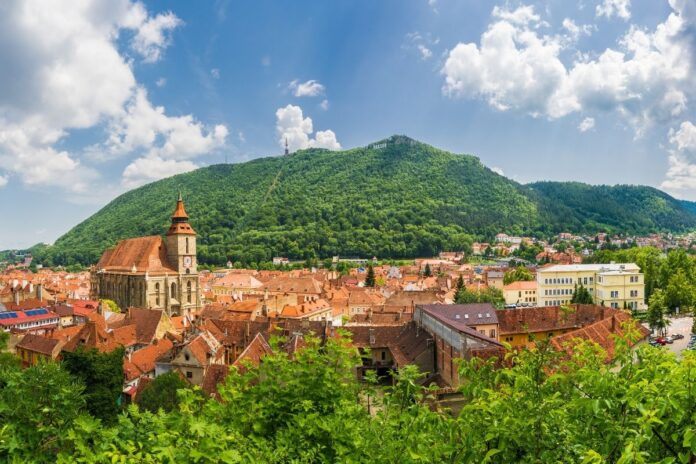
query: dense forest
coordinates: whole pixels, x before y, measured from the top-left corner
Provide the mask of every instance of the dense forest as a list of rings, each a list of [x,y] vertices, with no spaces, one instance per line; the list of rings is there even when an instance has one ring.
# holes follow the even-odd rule
[[[372,376],[366,384],[356,381],[353,368],[361,361],[346,335],[323,343],[308,336],[306,346],[291,358],[280,350],[264,359],[259,367],[248,366],[241,374],[234,367],[225,382],[219,385],[220,401],[205,397],[198,388],[188,386],[175,376],[160,376],[144,388],[142,402],[122,409],[116,403],[123,377],[113,355],[78,352],[62,363],[49,362],[21,370],[11,355],[0,353],[0,461],[15,463],[103,463],[107,462],[170,463],[493,463],[691,463],[696,459],[696,396],[692,390],[696,376],[696,352],[686,352],[680,359],[665,349],[642,346],[634,353],[628,347],[631,334],[617,342],[614,360],[606,364],[606,354],[596,345],[577,340],[566,357],[550,349],[548,342],[540,342],[534,349],[513,354],[504,367],[475,359],[460,365],[462,410],[455,414],[434,403],[434,391],[420,385],[423,375],[409,365],[396,374],[394,387],[379,387]],[[82,368],[99,373],[98,381],[85,382]],[[277,349],[282,339],[271,341]]]
[[[183,193],[192,224],[199,236],[199,258],[202,263],[223,264],[229,259],[247,264],[269,261],[279,255],[295,259],[325,258],[334,255],[389,258],[431,256],[442,250],[468,250],[473,239],[490,239],[499,232],[545,236],[562,231],[595,233],[599,231],[640,233],[696,228],[696,215],[665,193],[646,187],[596,187],[573,183],[538,183],[527,187],[490,171],[474,156],[452,154],[398,135],[385,140],[382,148],[359,148],[338,152],[317,149],[303,150],[286,157],[270,157],[237,164],[216,165],[164,179],[123,194],[57,240],[54,246],[37,248],[34,256],[47,265],[92,264],[105,249],[123,238],[163,233],[167,228],[174,201],[179,191]]]

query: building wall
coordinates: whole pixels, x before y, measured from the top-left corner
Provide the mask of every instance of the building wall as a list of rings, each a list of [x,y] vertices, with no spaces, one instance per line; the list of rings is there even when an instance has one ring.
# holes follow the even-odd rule
[[[96,272],[93,281],[93,291],[99,299],[113,299],[120,308],[136,307],[163,310],[169,315],[189,312],[200,308],[200,295],[197,275],[149,276],[142,274],[136,274],[109,272]],[[191,295],[189,303],[188,285],[189,281],[191,285]],[[174,284],[174,293],[172,298],[172,284]]]
[[[513,348],[526,346],[530,342],[542,340],[566,333],[575,329],[559,329],[561,330],[540,331],[532,333],[523,332],[517,333],[502,333],[500,336],[500,341],[506,343],[510,344]]]
[[[590,292],[595,304],[602,304],[619,308],[624,308],[624,304],[628,307],[639,309],[645,309],[644,296],[644,275],[636,271],[612,272],[601,272],[594,270],[568,271],[548,271],[541,269],[537,272],[538,294],[538,306],[553,306],[570,304],[576,285],[582,284]]]
[[[505,305],[515,305],[519,304],[526,303],[535,307],[537,303],[537,290],[504,290],[503,293],[505,300]]]
[[[483,334],[496,340],[499,340],[499,332],[498,328],[499,328],[498,324],[481,324],[483,325],[469,326],[473,329]]]

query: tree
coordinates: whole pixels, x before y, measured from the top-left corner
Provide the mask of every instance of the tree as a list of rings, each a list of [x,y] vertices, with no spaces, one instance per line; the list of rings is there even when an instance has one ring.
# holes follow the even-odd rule
[[[432,271],[429,263],[426,263],[426,265],[424,271],[424,277],[431,277],[432,275]]]
[[[113,423],[120,410],[120,401],[124,378],[123,369],[124,348],[120,347],[108,353],[101,353],[95,349],[87,350],[80,348],[73,353],[66,352],[63,356],[63,365],[66,370],[85,385],[84,397],[90,414],[108,423]]]
[[[694,304],[695,296],[693,287],[688,280],[683,270],[679,269],[670,276],[667,284],[664,290],[665,302],[670,313],[674,313],[678,307],[682,312],[686,312],[690,311]]]
[[[372,265],[368,265],[367,273],[365,281],[365,286],[368,287],[375,287],[376,282],[374,269]]]
[[[665,299],[664,291],[657,289],[650,298],[648,308],[647,317],[647,321],[651,329],[661,335],[663,336],[668,325],[665,315],[668,309]]]
[[[163,411],[170,412],[178,408],[179,401],[177,395],[178,390],[190,388],[189,384],[182,379],[176,372],[173,371],[157,376],[154,380],[147,384],[137,397],[136,402],[143,409],[155,413],[162,409]]]
[[[571,299],[571,304],[594,304],[592,296],[590,293],[582,284],[578,287],[576,283],[573,295]]]
[[[514,282],[521,281],[533,281],[535,277],[530,270],[522,266],[518,266],[511,270],[507,271],[504,275],[503,284],[507,285]]]
[[[505,302],[504,297],[501,291],[494,287],[487,287],[482,290],[474,291],[468,290],[464,287],[455,294],[455,303],[460,304],[485,303],[490,303],[494,306],[499,309],[503,308]]]
[[[110,299],[102,299],[101,298],[100,303],[107,306],[109,311],[115,313],[121,313],[121,309],[119,307],[116,302]]]

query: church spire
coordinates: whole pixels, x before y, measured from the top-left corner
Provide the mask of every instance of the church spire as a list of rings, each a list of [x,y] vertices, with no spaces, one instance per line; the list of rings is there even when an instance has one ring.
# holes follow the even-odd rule
[[[167,234],[191,234],[195,235],[195,232],[188,223],[189,217],[185,209],[182,195],[180,191],[175,209],[171,217],[171,225]]]
[[[285,148],[284,155],[289,155],[288,141],[286,136],[285,141]]]

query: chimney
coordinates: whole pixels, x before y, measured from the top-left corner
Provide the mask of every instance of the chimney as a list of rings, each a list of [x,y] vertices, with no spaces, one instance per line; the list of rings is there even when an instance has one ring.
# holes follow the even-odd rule
[[[374,345],[376,342],[375,333],[375,329],[371,328],[369,330],[369,343],[370,345]]]
[[[37,295],[37,299],[42,300],[43,300],[43,286],[40,282],[36,287]]]
[[[611,331],[613,334],[616,330],[616,318],[615,314],[612,314],[611,321]]]

